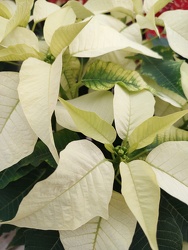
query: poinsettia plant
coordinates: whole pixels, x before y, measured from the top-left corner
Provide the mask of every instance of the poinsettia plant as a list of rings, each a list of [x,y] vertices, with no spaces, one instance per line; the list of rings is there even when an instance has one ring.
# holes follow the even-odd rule
[[[186,249],[188,240],[188,110],[187,106],[188,90],[188,25],[188,10],[183,9],[169,10],[166,6],[173,3],[169,0],[124,0],[120,1],[106,0],[71,1],[19,0],[15,3],[8,0],[0,1],[0,160],[0,207],[1,233],[13,230],[17,232],[9,247],[25,244],[25,249],[102,249],[119,250],[128,249],[132,250],[149,249]],[[154,31],[151,39],[148,35],[148,31]],[[163,30],[163,38],[160,34],[159,27]]]

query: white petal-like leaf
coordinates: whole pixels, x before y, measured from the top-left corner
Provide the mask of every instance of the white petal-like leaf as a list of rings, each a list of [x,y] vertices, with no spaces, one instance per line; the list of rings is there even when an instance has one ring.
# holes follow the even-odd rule
[[[166,5],[170,2],[172,1],[170,0],[144,0],[144,2],[143,7],[145,12],[147,13],[152,9],[154,9],[154,13],[156,13],[160,10]]]
[[[76,19],[76,16],[74,12],[71,8],[72,7],[66,6],[68,7],[61,8],[50,15],[46,19],[43,31],[44,31],[44,38],[48,45],[50,45],[51,41],[53,35],[57,29],[63,26],[66,26],[74,23]]]
[[[16,9],[16,5],[15,2],[11,1],[1,1],[0,4],[0,16],[2,16],[2,17],[10,19],[11,17],[14,13]]]
[[[32,57],[40,59],[44,59],[44,54],[43,54],[39,52],[33,48],[25,44],[17,44],[17,45],[6,47],[8,48],[1,47],[0,50],[0,61],[23,61],[29,58],[30,57]]]
[[[186,25],[188,21],[188,10],[177,10],[173,11],[169,11],[165,12],[161,15],[158,17],[164,21],[165,27],[167,33],[167,37],[170,47],[177,53],[186,58],[188,58],[188,49],[187,51],[188,43],[188,26]]]
[[[160,187],[173,196],[187,204],[188,204],[188,167],[187,169],[188,163],[188,141],[174,141],[172,142],[166,142],[160,145],[150,152],[146,159],[147,162],[152,166],[157,178]]]
[[[54,56],[56,56],[65,48],[70,44],[82,29],[87,25],[89,21],[84,21],[86,22],[81,22],[72,24],[58,28],[54,33],[51,41],[50,48],[51,51]]]
[[[149,241],[150,245],[153,250],[157,250],[158,248],[156,238],[157,227],[158,219],[158,215],[160,196],[160,189],[157,183],[156,177],[154,172],[148,163],[140,160],[136,160],[126,164],[123,162],[120,163],[120,170],[122,181],[122,193],[129,208],[135,217],[138,221]]]
[[[139,23],[134,23],[129,26],[125,28],[121,31],[121,35],[122,34],[130,40],[131,40],[140,44],[142,43],[142,36],[140,28],[138,24]]]
[[[100,22],[97,18],[99,16],[94,16],[88,24],[77,36],[69,46],[70,50],[70,54],[79,57],[94,57],[98,56],[114,51],[122,49],[126,49],[126,50],[131,52],[144,54],[153,57],[157,58],[161,58],[157,53],[152,51],[146,47],[127,38],[122,34],[115,29],[106,24]]]
[[[182,250],[188,250],[188,242],[183,242],[183,246]]]
[[[113,126],[107,122],[95,113],[95,112],[83,110],[74,106],[71,103],[60,98],[60,101],[65,108],[66,108],[75,124],[78,131],[89,137],[93,138],[93,139],[105,144],[112,144],[114,141],[116,137],[116,132]],[[64,126],[64,124],[60,122],[60,125]],[[70,118],[69,121],[67,122],[70,122]]]
[[[171,126],[181,118],[188,113],[188,110],[185,110],[177,112],[166,116],[160,117],[155,116],[150,118],[145,121],[140,125],[134,129],[129,138],[130,149],[130,152],[135,151],[133,150],[138,149],[146,146],[153,142],[153,141],[157,134],[162,132],[169,128]]]
[[[10,72],[0,72],[0,163],[1,161],[0,167],[0,171],[11,166],[16,163],[23,158],[32,153],[34,147],[37,140],[37,137],[32,130],[29,125],[25,117],[19,102],[17,90],[17,87],[19,79],[18,73]]]
[[[143,5],[142,1],[138,0],[132,0],[134,8],[134,12],[135,10],[136,14],[139,14],[143,13]]]
[[[77,18],[80,19],[84,19],[88,17],[93,16],[93,13],[86,8],[85,7],[81,2],[75,1],[69,1],[65,4],[65,8],[66,6],[70,6],[73,10],[76,15]]]
[[[70,103],[76,107],[82,110],[93,112],[95,112],[100,118],[104,120],[110,124],[112,124],[113,120],[113,95],[111,92],[107,91],[96,91],[79,97],[68,101]],[[74,131],[79,131],[69,113],[65,107],[62,104],[58,102],[55,112],[57,120],[58,123],[62,126]]]
[[[35,3],[33,11],[33,16],[35,24],[36,23],[41,21],[45,19],[51,14],[56,11],[60,9],[60,7],[56,4],[51,3],[46,1],[47,0],[37,0]]]
[[[108,206],[111,198],[114,176],[114,172],[112,164],[105,159],[103,154],[92,142],[85,140],[71,142],[60,154],[60,160],[57,168],[53,174],[45,180],[38,182],[26,197],[25,197],[20,205],[17,216],[7,223],[14,224],[21,227],[36,228],[46,230],[74,230],[86,223],[90,220],[97,216],[108,219]]]
[[[120,8],[123,12],[123,8],[125,10],[133,11],[133,4],[131,0],[122,0],[118,1],[110,0],[102,0],[104,1],[98,0],[88,0],[90,1],[86,2],[85,7],[88,9],[92,12],[96,14],[101,13],[106,13],[111,11],[117,8]]]
[[[23,44],[33,48],[37,51],[39,51],[38,39],[36,35],[30,30],[26,28],[21,27],[17,27],[10,33],[6,37],[1,43],[1,47],[2,46],[6,47],[16,45],[18,44],[23,45]]]
[[[1,41],[15,28],[20,25],[20,26],[24,26],[23,27],[27,25],[30,17],[30,11],[33,5],[34,0],[24,0],[26,1],[21,0],[17,0],[16,2],[16,6],[17,6],[16,10],[13,16],[8,20],[7,21],[5,26],[3,22],[3,29],[4,29],[2,33],[0,33],[0,41]]]
[[[134,129],[144,121],[149,118],[153,116],[154,110],[155,99],[151,93],[147,91],[137,92],[129,92],[124,88],[116,84],[114,90],[114,113],[115,123],[116,129],[118,134],[121,139],[127,139]]]
[[[18,87],[18,91],[21,104],[25,115],[30,125],[39,138],[48,146],[56,161],[58,162],[58,157],[57,152],[55,148],[52,134],[51,121],[51,117],[56,105],[59,91],[60,80],[62,68],[62,53],[56,59],[52,65],[34,58],[30,58],[25,61],[22,65],[20,72],[20,82]]]
[[[137,21],[142,29],[147,28],[153,30],[157,33],[158,36],[160,36],[156,25],[155,14],[159,11],[166,5],[170,2],[172,1],[170,0],[154,0],[150,1],[146,0],[145,2],[144,0],[144,8],[147,14],[146,15],[146,16],[141,15],[137,15]]]
[[[60,238],[66,250],[74,249],[81,250],[90,250],[97,249],[95,250],[101,249],[105,250],[114,249],[128,249],[131,243],[135,229],[136,225],[136,220],[127,206],[122,195],[116,192],[113,192],[110,204],[109,205],[109,216],[108,220],[105,220],[100,217],[97,217],[93,219],[86,224],[76,230],[72,231],[60,231]]]

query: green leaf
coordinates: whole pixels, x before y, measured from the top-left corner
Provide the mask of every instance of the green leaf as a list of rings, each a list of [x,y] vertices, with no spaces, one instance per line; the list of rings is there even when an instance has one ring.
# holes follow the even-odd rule
[[[188,72],[188,64],[185,62],[183,62],[180,69],[181,77],[181,82],[184,93],[186,97],[187,99],[188,97],[188,86],[187,88],[188,75],[187,70]]]
[[[16,163],[23,158],[32,153],[33,149],[37,140],[37,137],[32,130],[29,125],[26,119],[20,104],[18,97],[17,89],[19,78],[18,73],[14,72],[0,72],[0,163],[1,161],[0,170],[1,171],[11,166]]]
[[[78,108],[70,103],[70,102],[66,101],[61,98],[59,98],[64,107],[66,108],[75,124],[77,129],[82,133],[87,136],[92,138],[102,143],[107,144],[112,144],[114,141],[116,137],[116,132],[112,125],[111,125],[102,118],[96,113],[92,111],[88,111]],[[59,123],[62,124],[63,126],[63,123]]]
[[[158,246],[160,250],[167,250],[165,249],[172,250],[182,250],[182,235],[180,230],[174,218],[170,215],[168,211],[160,211],[158,225],[157,238]],[[147,239],[144,234],[140,226],[138,224],[137,226],[133,240],[129,250],[152,250]]]
[[[114,103],[113,101],[114,108],[114,112],[115,126],[118,134],[120,138],[127,141],[127,139],[134,129],[144,121],[153,116],[155,100],[153,96],[149,91],[133,92],[129,92],[125,89],[118,85],[116,85],[114,89]]]
[[[167,61],[171,60],[174,61],[174,54],[173,50],[169,47],[166,47],[159,45],[153,48],[152,49],[160,55],[162,56],[163,60],[169,60]]]
[[[20,163],[22,166],[30,164],[36,167],[40,165],[44,161],[50,165],[51,167],[56,168],[57,164],[54,160],[49,150],[45,144],[43,142],[39,141],[36,145],[33,153],[27,157],[21,160]],[[70,131],[66,129],[64,129],[53,133],[55,145],[58,152],[58,153],[64,149],[71,141],[74,141],[79,139],[79,136],[74,132]]]
[[[150,245],[153,250],[157,250],[158,248],[156,238],[158,215],[160,196],[160,190],[154,173],[152,169],[149,164],[145,162],[140,160],[136,160],[126,164],[123,162],[120,163],[120,172],[122,180],[122,193],[129,208],[139,223],[148,239]]]
[[[25,243],[24,232],[29,229],[21,228],[16,228],[16,233],[14,237],[11,241],[8,246],[8,249],[11,248],[9,249],[13,248],[13,249],[20,246],[24,246]]]
[[[168,193],[173,196],[185,203],[188,204],[188,170],[187,166],[188,162],[188,141],[174,141],[172,142],[166,142],[160,145],[151,151],[147,157],[146,162],[151,165],[155,173],[160,187]]]
[[[105,220],[100,217],[96,217],[81,227],[76,230],[72,231],[60,231],[60,237],[66,250],[80,247],[80,249],[105,249],[103,250],[112,249],[128,249],[132,240],[136,224],[136,220],[127,206],[122,195],[118,193],[113,192],[110,204],[109,205],[109,216],[108,220]]]
[[[8,168],[3,171],[0,172],[0,189],[2,189],[6,187],[9,183],[16,181],[25,176],[33,170],[34,170],[34,168],[33,166],[28,164],[26,167],[19,163],[16,164]]]
[[[81,226],[93,218],[97,216],[103,217],[104,219],[108,219],[108,206],[111,197],[114,178],[114,172],[112,164],[105,159],[103,153],[91,142],[87,140],[81,140],[69,143],[65,149],[61,151],[59,164],[56,170],[46,179],[37,183],[27,196],[23,200],[19,207],[17,215],[12,220],[4,222],[7,224],[14,224],[20,227],[25,227],[48,230],[74,230]],[[85,204],[82,206],[79,204]]]
[[[147,76],[155,80],[159,86],[163,87],[176,93],[184,98],[186,98],[185,97],[181,84],[181,78],[180,69],[182,62],[175,61],[169,60],[162,60],[144,56],[140,55],[139,57],[143,60],[140,71],[143,75]]]
[[[182,236],[184,241],[188,241],[188,205],[187,205],[179,200],[171,196],[167,193],[163,191],[162,193],[160,206],[161,208],[166,210],[174,219],[176,222],[178,226],[181,231]]]
[[[155,138],[158,134],[163,132],[166,130],[182,117],[186,114],[188,113],[188,109],[183,111],[175,112],[175,113],[162,117],[158,117],[156,116],[152,117],[145,121],[135,129],[132,133],[129,138],[130,150],[129,148],[130,153],[136,149],[142,148],[152,143]]]
[[[1,237],[3,233],[7,233],[14,230],[15,228],[16,230],[16,226],[12,225],[4,224],[5,225],[1,225],[0,228],[0,235]]]
[[[11,167],[4,170],[4,171],[0,172],[0,189],[2,189],[8,185],[9,183],[17,180],[23,177],[40,165],[43,161],[49,164],[52,168],[56,168],[57,164],[51,154],[48,148],[43,142],[39,141],[38,141],[35,146],[33,153],[23,159],[16,164]],[[63,150],[67,145],[70,142],[79,139],[78,135],[74,132],[65,129],[52,134],[54,135],[54,138],[55,144],[58,151],[59,152]]]
[[[25,230],[24,234],[25,238],[25,250],[32,250],[36,249],[45,250],[64,250],[64,248],[60,240],[59,233],[56,231],[49,230],[45,231],[34,229],[27,229],[29,230]]]
[[[42,169],[36,169],[23,178],[11,183],[3,189],[0,190],[0,198],[1,196],[0,203],[0,220],[4,221],[12,219],[16,214],[19,206],[22,200],[39,180],[41,180],[42,176],[44,176],[46,170]]]
[[[170,141],[188,141],[188,131],[181,129],[178,128],[174,126],[171,126],[170,128],[156,135],[156,136],[152,144],[149,145],[148,148],[153,148],[165,142]]]
[[[23,63],[19,74],[20,80],[18,88],[18,92],[21,104],[25,115],[31,127],[36,134],[49,148],[54,158],[58,162],[59,158],[54,144],[52,132],[51,122],[51,118],[56,106],[59,90],[60,81],[62,69],[62,54],[60,54],[55,60],[52,65],[34,58],[29,58],[25,61]]]
[[[85,74],[82,80],[82,81],[87,87],[92,89],[95,90],[108,90],[112,88],[116,84],[118,84],[130,91],[136,91],[150,88],[136,71],[126,70],[124,68],[117,64],[115,64],[111,62],[106,62],[98,60],[93,63],[89,65]]]
[[[78,58],[74,57],[73,58],[67,50],[63,55],[63,65],[61,81],[61,85],[63,89],[63,90],[68,98],[68,99],[72,99],[77,97],[78,95],[78,80],[80,68],[80,62]]]

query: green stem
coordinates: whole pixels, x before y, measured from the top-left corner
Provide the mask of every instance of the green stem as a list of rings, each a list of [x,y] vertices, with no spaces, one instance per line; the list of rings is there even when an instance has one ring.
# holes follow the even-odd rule
[[[10,61],[6,61],[4,62],[12,65],[19,66],[21,65],[19,63],[15,63]]]
[[[78,83],[81,83],[83,73],[84,65],[83,58],[80,58],[80,67],[78,79]]]
[[[117,183],[121,185],[121,182],[118,178],[117,176],[115,179],[117,182]]]
[[[36,27],[37,23],[34,22],[33,26],[32,27],[32,28],[33,33]]]
[[[137,159],[141,156],[147,153],[148,153],[148,151],[150,150],[146,149],[144,150],[131,158],[128,156],[129,158],[129,162],[133,161],[133,160]]]

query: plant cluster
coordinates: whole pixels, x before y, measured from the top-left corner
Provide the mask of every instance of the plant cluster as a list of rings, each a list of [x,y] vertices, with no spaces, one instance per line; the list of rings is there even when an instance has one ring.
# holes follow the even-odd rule
[[[14,2],[6,0],[0,2],[0,180],[0,207],[1,233],[16,229],[16,235],[8,247],[25,244],[25,250],[36,249],[79,249],[138,250],[186,249],[188,245],[188,107],[187,103],[188,93],[188,25],[188,9],[167,10],[170,0],[123,0],[119,1],[109,0],[88,0],[84,5],[77,1],[67,1],[63,6],[43,0],[18,0]]]

